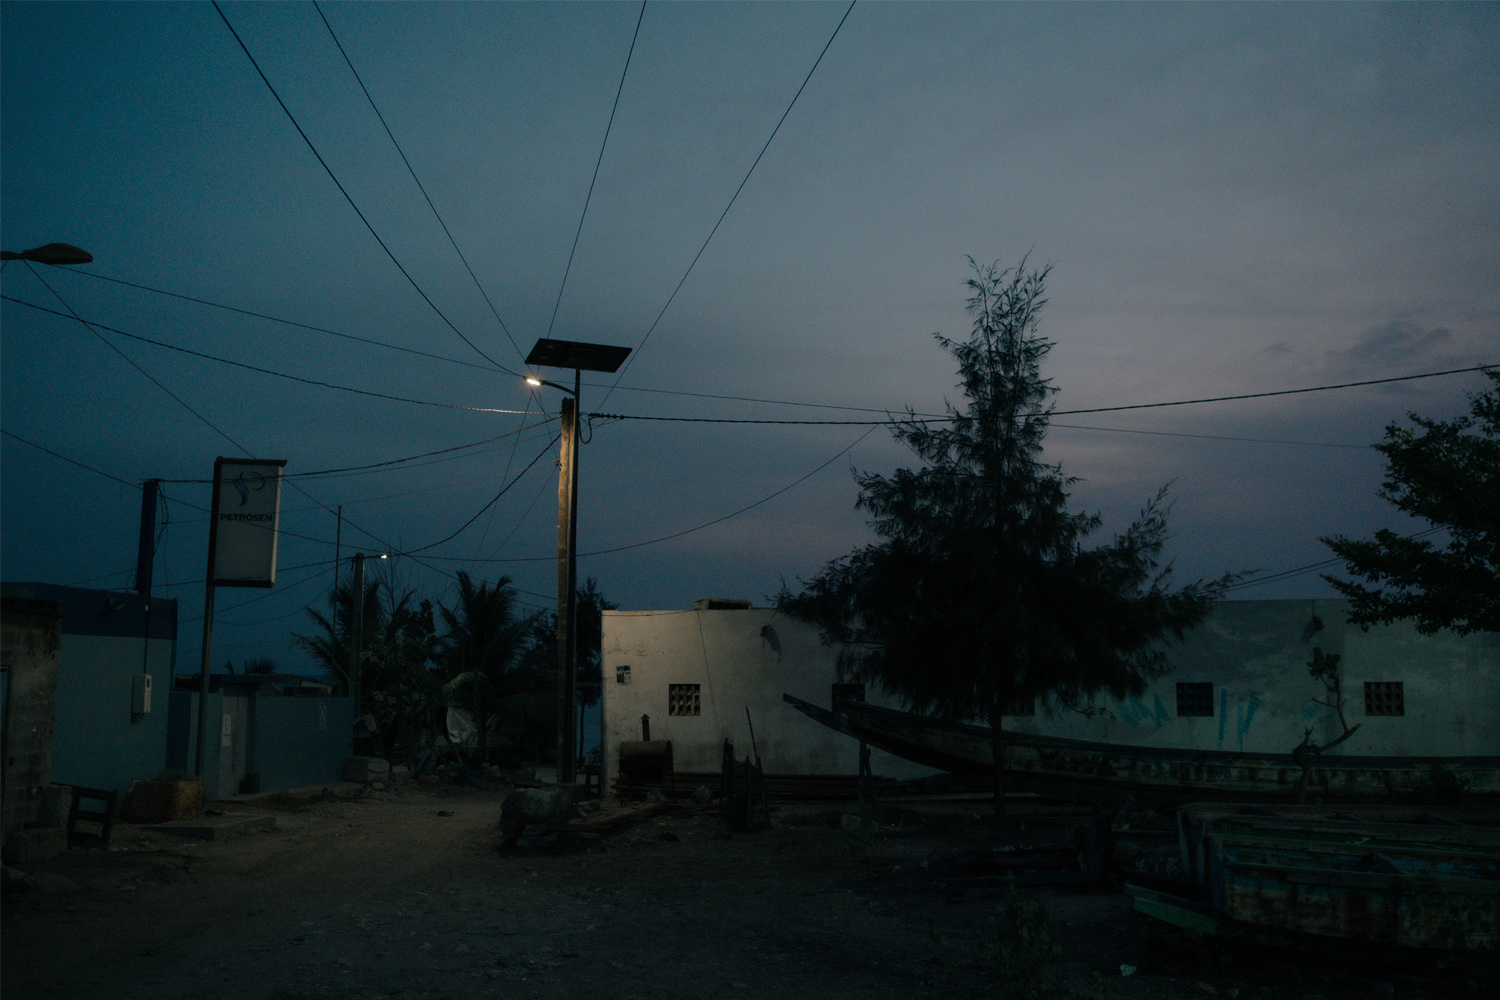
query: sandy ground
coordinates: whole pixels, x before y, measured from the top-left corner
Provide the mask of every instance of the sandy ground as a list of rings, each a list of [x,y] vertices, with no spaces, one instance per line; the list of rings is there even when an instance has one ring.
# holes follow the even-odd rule
[[[1062,929],[1064,956],[1033,981],[1005,982],[994,964],[995,924],[1005,901],[994,893],[953,893],[932,880],[946,858],[1006,839],[964,804],[931,804],[851,854],[851,837],[834,824],[849,805],[806,806],[779,812],[773,830],[717,840],[710,812],[651,819],[570,851],[501,848],[498,829],[501,795],[448,785],[404,784],[382,792],[263,798],[231,808],[275,813],[276,830],[222,843],[182,840],[122,823],[110,852],[75,850],[29,870],[40,886],[5,903],[3,919],[3,990],[6,998],[525,998],[884,997],[1295,998],[1497,996],[1493,968],[1469,960],[1404,962],[1382,968],[1341,955],[1320,958],[1195,940],[1131,911],[1128,898],[1102,889],[1038,891]],[[1036,819],[1023,834],[1009,836],[1045,839],[1067,835]],[[1139,970],[1122,978],[1121,962]]]

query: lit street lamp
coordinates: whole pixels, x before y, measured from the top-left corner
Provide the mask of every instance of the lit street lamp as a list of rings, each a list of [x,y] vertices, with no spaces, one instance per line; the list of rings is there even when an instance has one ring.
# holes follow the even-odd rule
[[[577,580],[576,557],[578,469],[578,420],[582,370],[614,373],[630,353],[631,348],[539,338],[525,360],[528,366],[574,369],[575,377],[573,388],[529,375],[524,380],[533,387],[549,386],[569,394],[561,403],[560,428],[558,551],[558,709],[557,778],[559,785],[576,784],[573,723],[577,688]]]
[[[57,266],[77,265],[91,263],[94,259],[91,254],[77,247],[63,243],[52,243],[23,252],[0,251],[0,260],[23,260]]]

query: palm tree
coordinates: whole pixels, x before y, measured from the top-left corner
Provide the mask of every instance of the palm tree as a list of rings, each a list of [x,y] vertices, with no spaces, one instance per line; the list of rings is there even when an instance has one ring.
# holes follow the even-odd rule
[[[439,602],[438,611],[444,630],[439,649],[439,659],[444,662],[450,676],[443,691],[455,700],[465,691],[471,696],[481,758],[487,751],[487,700],[494,709],[513,715],[532,715],[539,694],[520,672],[513,670],[531,623],[531,616],[517,614],[516,594],[509,577],[502,576],[492,585],[484,581],[476,585],[466,571],[458,572],[458,599],[452,608]]]
[[[292,646],[306,651],[326,670],[331,683],[345,695],[349,691],[349,637],[354,600],[352,580],[341,581],[328,595],[330,614],[326,616],[310,606],[305,609],[317,629],[312,635],[293,633]],[[379,631],[383,617],[380,597],[381,585],[379,579],[366,582],[363,598],[363,623],[361,649],[367,648],[368,637]]]

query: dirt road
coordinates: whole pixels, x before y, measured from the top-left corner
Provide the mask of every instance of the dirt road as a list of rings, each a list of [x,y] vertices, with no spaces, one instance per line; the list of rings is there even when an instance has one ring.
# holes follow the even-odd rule
[[[352,797],[271,797],[252,807],[276,815],[276,830],[224,843],[178,840],[133,825],[118,826],[112,852],[72,851],[29,872],[39,886],[4,906],[3,985],[6,998],[531,998],[871,997],[891,998],[1024,996],[1249,998],[1485,995],[1467,967],[1386,975],[1303,959],[1267,961],[1171,934],[1131,910],[1125,896],[1097,891],[1041,894],[1062,929],[1065,956],[1034,982],[1002,985],[993,961],[996,926],[985,924],[1004,904],[993,895],[955,898],[935,886],[925,864],[996,835],[963,806],[930,810],[862,845],[838,828],[836,805],[782,813],[771,831],[716,840],[710,814],[652,819],[565,854],[499,848],[500,795],[465,788],[409,785]],[[1122,962],[1140,971],[1121,978]]]

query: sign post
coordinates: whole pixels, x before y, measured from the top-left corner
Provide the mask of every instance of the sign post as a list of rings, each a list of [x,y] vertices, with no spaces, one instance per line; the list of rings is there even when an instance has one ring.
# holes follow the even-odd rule
[[[205,775],[215,591],[218,586],[272,588],[275,578],[282,471],[287,460],[241,459],[219,457],[215,460],[206,576],[195,773],[205,780],[205,796],[209,793]]]

